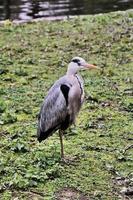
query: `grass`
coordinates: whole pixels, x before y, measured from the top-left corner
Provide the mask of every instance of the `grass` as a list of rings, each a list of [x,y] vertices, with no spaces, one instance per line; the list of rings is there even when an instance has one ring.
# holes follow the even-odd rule
[[[133,22],[133,14],[131,10],[124,12],[119,12],[107,14],[74,18],[67,21],[49,22],[38,22],[16,25],[7,22],[0,26],[0,134],[1,138],[0,143],[0,199],[4,200],[13,199],[36,199],[55,200],[58,192],[64,188],[74,188],[94,200],[113,200],[130,198],[130,196],[123,196],[121,190],[132,185],[133,175],[133,151],[132,147],[133,133],[133,68],[133,56],[132,52],[133,46],[132,28]],[[39,145],[36,139],[36,129],[37,115],[44,97],[47,91],[57,78],[63,75],[66,71],[68,63],[73,56],[81,56],[89,62],[97,65],[102,68],[102,72],[90,71],[81,73],[85,82],[85,87],[86,99],[81,111],[77,119],[77,126],[70,128],[65,136],[64,142],[66,154],[76,158],[77,160],[68,166],[60,162],[60,145],[57,133]]]

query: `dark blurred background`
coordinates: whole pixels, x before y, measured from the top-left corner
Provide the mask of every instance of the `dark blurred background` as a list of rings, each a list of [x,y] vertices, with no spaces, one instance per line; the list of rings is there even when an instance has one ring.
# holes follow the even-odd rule
[[[91,14],[102,13],[119,10],[124,10],[128,9],[133,8],[133,0],[48,0],[50,1],[42,0],[0,0],[0,20],[10,19],[11,20],[28,20],[37,18],[41,18],[56,19],[66,17],[66,16],[81,15]]]

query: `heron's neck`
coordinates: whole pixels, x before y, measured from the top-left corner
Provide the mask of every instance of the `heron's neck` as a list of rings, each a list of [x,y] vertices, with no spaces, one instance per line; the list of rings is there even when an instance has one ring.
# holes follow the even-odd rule
[[[73,66],[75,65],[70,63],[68,66],[67,73],[65,74],[69,75],[73,75],[77,74],[78,70],[79,69],[75,66]]]

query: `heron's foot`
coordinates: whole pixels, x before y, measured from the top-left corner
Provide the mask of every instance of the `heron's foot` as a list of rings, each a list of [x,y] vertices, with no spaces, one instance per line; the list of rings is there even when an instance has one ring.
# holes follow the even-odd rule
[[[61,162],[65,164],[75,164],[73,163],[77,162],[77,157],[72,157],[68,156],[70,157],[66,156],[68,157],[63,157],[61,158]]]

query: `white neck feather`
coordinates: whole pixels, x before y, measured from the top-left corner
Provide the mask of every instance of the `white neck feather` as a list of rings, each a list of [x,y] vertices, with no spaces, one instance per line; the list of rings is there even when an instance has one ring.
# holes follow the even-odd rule
[[[75,63],[71,63],[73,62],[69,63],[67,71],[67,75],[74,75],[78,72],[79,68],[79,66]]]

